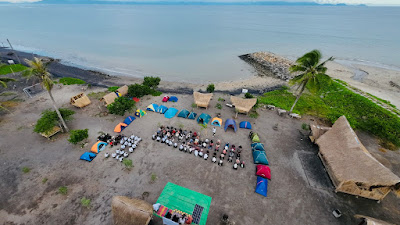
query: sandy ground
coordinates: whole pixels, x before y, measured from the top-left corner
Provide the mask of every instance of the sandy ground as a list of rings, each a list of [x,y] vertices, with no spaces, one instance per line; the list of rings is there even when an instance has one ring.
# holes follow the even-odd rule
[[[256,184],[255,167],[252,160],[248,130],[239,129],[236,133],[218,128],[216,138],[245,148],[242,156],[247,165],[245,169],[233,170],[232,164],[225,162],[225,166],[221,167],[204,160],[151,140],[150,136],[160,124],[170,125],[201,132],[203,136],[211,136],[211,127],[204,131],[194,121],[176,117],[168,119],[157,113],[150,112],[142,118],[135,120],[123,133],[127,135],[134,134],[142,137],[144,142],[128,157],[133,160],[134,167],[130,172],[114,159],[105,159],[102,153],[90,163],[78,159],[80,155],[89,149],[101,131],[113,134],[114,126],[126,117],[110,115],[100,117],[99,112],[106,110],[97,99],[92,99],[92,104],[81,110],[69,105],[69,97],[80,92],[82,87],[72,86],[63,86],[54,90],[54,96],[62,107],[73,109],[76,113],[73,120],[67,123],[71,129],[80,129],[89,128],[89,145],[84,148],[67,143],[67,134],[59,134],[50,141],[33,132],[33,126],[43,110],[52,107],[45,92],[20,104],[12,113],[4,115],[0,128],[0,224],[112,224],[111,203],[112,196],[123,195],[142,198],[154,204],[168,181],[213,197],[207,224],[218,224],[222,214],[227,213],[234,224],[357,224],[352,215],[359,214],[371,216],[395,223],[400,221],[400,200],[390,193],[380,204],[373,201],[344,194],[335,194],[331,183],[316,154],[318,149],[301,131],[301,124],[311,122],[306,118],[298,120],[278,116],[276,112],[259,109],[260,118],[252,119],[245,115],[238,115],[237,122],[245,120],[252,122],[254,132],[258,132],[265,145],[272,172],[272,180],[269,184],[267,198],[254,193]],[[365,134],[359,132],[360,138],[376,158],[400,175],[400,152],[379,152],[376,140]],[[211,103],[209,109],[193,109],[198,113],[205,112],[213,116],[220,112],[224,120],[234,117],[234,110],[225,106],[220,110],[214,107],[219,97],[229,99],[228,95],[216,94]],[[177,94],[179,101],[175,103],[166,103],[166,107],[185,108],[190,110],[194,99],[191,95]],[[162,97],[144,97],[137,106],[143,110],[150,102],[160,104]],[[80,201],[83,196],[92,200],[90,209],[82,208]],[[340,209],[344,215],[339,219],[334,218],[331,212],[335,209]],[[68,186],[68,192],[66,196],[57,193],[59,186]],[[28,167],[32,170],[26,174],[21,171],[22,167]],[[93,88],[85,92],[103,91],[103,88]],[[157,175],[157,181],[151,182],[151,174]],[[161,224],[159,220],[154,219],[151,224]],[[278,124],[278,131],[273,130],[274,124]],[[115,150],[107,147],[105,153]],[[41,183],[44,178],[49,179],[45,184]]]

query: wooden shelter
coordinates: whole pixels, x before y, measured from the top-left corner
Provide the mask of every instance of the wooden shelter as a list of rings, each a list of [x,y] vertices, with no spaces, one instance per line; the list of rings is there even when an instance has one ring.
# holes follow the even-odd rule
[[[335,123],[330,130],[326,131],[326,133],[320,136],[316,141],[319,147],[319,155],[332,181],[336,188],[335,192],[341,192],[380,201],[391,191],[400,189],[400,178],[390,170],[374,158],[362,144],[348,122],[345,116],[341,116]]]
[[[212,93],[208,93],[204,94],[199,92],[195,92],[193,93],[195,104],[198,106],[196,107],[201,107],[208,108],[208,106],[210,102],[213,95]]]
[[[90,104],[91,104],[91,103],[90,99],[86,96],[86,94],[82,92],[82,93],[79,94],[75,96],[71,97],[70,102],[73,105],[79,108],[82,108]]]
[[[394,225],[396,224],[389,223],[381,220],[366,216],[362,215],[355,215],[354,217],[358,219],[360,219],[362,220],[360,224],[361,225]]]
[[[145,225],[149,224],[150,220],[152,219],[153,211],[152,205],[142,200],[138,199],[134,199],[124,196],[114,196],[112,200],[112,210],[114,225]]]
[[[234,105],[237,112],[242,113],[248,114],[249,112],[257,102],[257,98],[254,98],[246,99],[233,96],[231,96],[231,101],[232,105]]]
[[[101,100],[101,101],[105,101],[104,102],[107,107],[108,105],[113,103],[114,102],[116,98],[127,95],[128,91],[128,87],[129,86],[125,85],[116,90],[116,92],[112,92],[105,95]]]

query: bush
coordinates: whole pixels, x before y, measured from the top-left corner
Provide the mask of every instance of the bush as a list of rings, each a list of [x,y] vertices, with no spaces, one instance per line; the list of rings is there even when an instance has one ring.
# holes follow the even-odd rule
[[[303,130],[310,130],[310,126],[308,124],[304,123],[303,123],[301,127],[302,127]]]
[[[162,92],[160,91],[153,90],[151,94],[153,96],[161,96],[162,94]]]
[[[151,182],[155,182],[157,179],[157,175],[154,173],[152,173],[151,176]]]
[[[48,109],[42,112],[42,116],[37,122],[34,129],[34,132],[39,133],[45,133],[53,129],[54,126],[58,126],[59,124],[59,119],[57,114],[56,111],[52,111]],[[73,117],[71,117],[75,112],[71,110],[62,108],[59,109],[59,110],[64,120],[67,121],[71,119]]]
[[[65,186],[61,186],[60,188],[59,186],[58,193],[59,193],[63,195],[66,195],[68,192],[68,188]]]
[[[253,95],[249,93],[245,93],[245,97],[246,99],[253,98],[255,97]]]
[[[70,138],[67,140],[71,143],[76,144],[81,141],[87,138],[88,138],[88,129],[83,129],[85,130],[71,130],[70,133]]]
[[[133,84],[128,87],[128,95],[132,97],[135,97],[140,98],[146,95],[153,93],[153,91],[149,86],[138,84]]]
[[[28,167],[23,167],[22,170],[23,173],[29,173],[31,169]]]
[[[116,92],[118,88],[119,90],[119,87],[117,86],[111,86],[113,87],[108,87],[108,91],[112,92]]]
[[[127,169],[131,169],[133,167],[133,163],[132,160],[128,159],[123,159],[123,163]]]
[[[83,207],[90,208],[91,200],[85,197],[84,196],[81,200],[81,203]]]
[[[218,109],[222,109],[222,105],[219,103],[217,103],[215,107]]]
[[[159,77],[154,77],[150,76],[152,77],[144,77],[143,85],[147,86],[153,89],[157,88],[157,87],[159,84],[161,80]]]
[[[223,102],[225,101],[225,99],[220,97],[219,96],[218,101]]]
[[[126,113],[125,112],[130,110],[134,108],[135,104],[135,101],[132,100],[124,97],[120,97],[115,99],[114,103],[111,104],[107,106],[107,108],[109,111],[109,113],[118,115],[122,116]]]
[[[194,103],[192,103],[191,106],[192,108],[196,108],[198,106]]]
[[[59,81],[59,83],[61,83],[65,85],[81,84],[86,84],[86,82],[80,79],[76,78],[68,77],[63,77],[65,78],[61,78]]]
[[[215,85],[214,84],[210,84],[208,85],[206,90],[208,91],[206,92],[213,93],[215,89]]]
[[[11,73],[14,72],[14,73],[23,71],[27,69],[27,67],[21,64],[11,64],[13,65],[8,65],[0,66],[0,75],[6,75]]]

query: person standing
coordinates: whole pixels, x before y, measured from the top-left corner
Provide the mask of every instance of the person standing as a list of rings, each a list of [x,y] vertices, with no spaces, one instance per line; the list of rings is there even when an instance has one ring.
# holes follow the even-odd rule
[[[216,128],[214,126],[212,130],[213,134],[213,138],[215,136],[216,132]]]

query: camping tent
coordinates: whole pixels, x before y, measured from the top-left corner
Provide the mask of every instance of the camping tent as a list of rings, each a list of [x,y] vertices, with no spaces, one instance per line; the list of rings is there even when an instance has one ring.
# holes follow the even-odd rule
[[[162,100],[162,102],[167,102],[169,100],[169,96],[164,96]]]
[[[96,156],[96,154],[90,152],[86,152],[82,154],[80,158],[82,160],[88,161],[91,162]]]
[[[70,102],[73,105],[79,108],[85,107],[86,106],[90,104],[91,102],[89,98],[83,93],[83,92],[75,96],[71,97]]]
[[[112,199],[112,204],[113,224],[141,225],[145,225],[149,224],[149,223],[152,218],[153,212],[153,208],[151,204],[142,200],[138,199],[134,199],[124,196],[114,196]]]
[[[127,124],[125,125],[130,125],[136,118],[132,116],[128,116],[124,121],[123,123]]]
[[[263,178],[258,176],[257,179],[257,183],[255,192],[266,197],[267,197],[268,181],[267,179]]]
[[[251,137],[251,139],[253,143],[260,142],[260,141],[259,137],[257,133],[253,133]]]
[[[265,151],[255,150],[253,152],[253,156],[254,164],[258,164],[269,165]]]
[[[188,119],[192,119],[193,120],[197,117],[197,113],[193,112],[191,112],[188,117]]]
[[[165,112],[164,116],[169,119],[174,117],[178,111],[176,108],[170,107],[172,108],[170,108]]]
[[[136,109],[135,116],[140,118],[148,113],[146,113],[146,112],[140,109],[138,109],[137,111]]]
[[[211,118],[211,116],[207,114],[203,113],[198,117],[197,122],[205,125],[208,124],[208,123]]]
[[[178,100],[178,98],[176,96],[172,96],[167,100],[173,102],[177,102]]]
[[[252,150],[256,150],[265,151],[264,144],[260,143],[253,143],[251,144]]]
[[[224,126],[225,131],[225,133],[228,127],[233,128],[236,133],[237,129],[237,128],[235,120],[231,119],[227,119],[225,123],[225,128]]]
[[[265,165],[257,165],[257,170],[256,175],[258,176],[262,176],[260,177],[266,178],[270,180],[271,178],[271,172],[269,166]]]
[[[106,142],[98,141],[92,146],[91,151],[91,152],[98,153],[104,150],[106,148],[104,147],[108,145],[107,144]]]
[[[164,114],[168,109],[169,108],[163,105],[160,105],[157,110],[157,112],[162,113],[160,114]]]
[[[222,123],[222,119],[217,117],[216,117],[212,119],[211,125],[217,126],[221,127]]]
[[[153,103],[149,105],[146,110],[149,111],[157,112],[158,106],[158,105]]]
[[[236,110],[240,113],[245,113],[247,114],[257,102],[257,98],[246,99],[233,96],[231,96],[231,101],[233,106],[234,105]]]
[[[119,123],[119,125],[118,123],[114,129],[114,132],[119,133],[123,131],[128,125],[124,123]]]
[[[178,114],[178,117],[187,118],[190,113],[188,110],[184,109]]]
[[[212,93],[203,94],[198,92],[194,92],[193,94],[195,103],[198,106],[196,107],[201,107],[208,108],[208,106],[213,95]]]
[[[368,151],[362,144],[356,134],[351,127],[345,116],[341,116],[334,124],[331,129],[317,139],[316,142],[319,147],[319,155],[337,191],[376,200],[382,200],[391,190],[400,190],[400,178],[377,160]]]
[[[252,129],[251,123],[247,121],[242,121],[241,123],[240,121],[239,127],[242,128],[248,129]]]
[[[108,93],[107,95],[103,96],[103,98],[101,100],[105,102],[106,106],[107,106],[115,101],[115,99],[119,97],[124,96],[128,93],[128,87],[129,86],[125,85],[121,87],[115,92]]]

